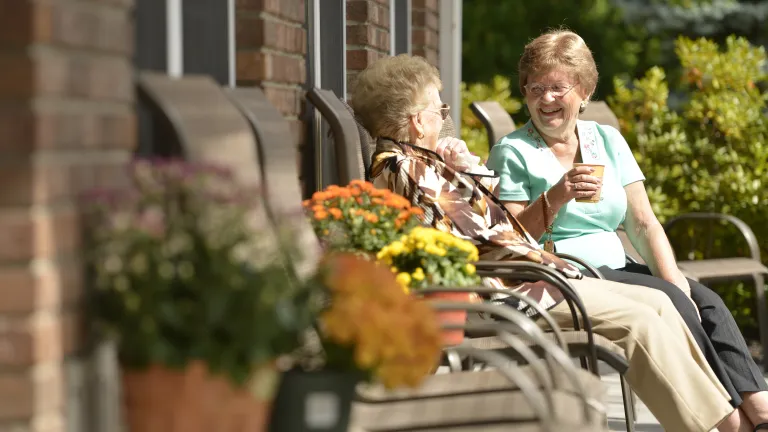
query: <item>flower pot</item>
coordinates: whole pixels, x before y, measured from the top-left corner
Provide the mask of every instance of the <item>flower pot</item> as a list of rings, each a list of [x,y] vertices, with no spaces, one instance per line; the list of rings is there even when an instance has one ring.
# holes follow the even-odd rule
[[[314,372],[306,372],[295,370],[283,374],[273,408],[270,425],[269,432],[346,432],[348,428],[352,401],[355,393],[355,388],[360,379],[358,374],[326,371]]]
[[[425,295],[426,298],[434,300],[469,303],[471,294],[467,292],[448,292],[444,293],[430,293]],[[467,319],[467,311],[463,310],[459,311],[436,311],[440,324],[465,324]],[[463,341],[465,332],[462,328],[455,330],[442,330],[443,345],[458,345]]]
[[[185,370],[175,370],[156,365],[146,370],[123,372],[123,391],[125,407],[125,418],[129,432],[266,432],[268,423],[272,396],[278,373],[271,365],[257,371],[249,384],[241,388],[236,387],[225,377],[210,374],[206,365],[197,361],[190,363]]]

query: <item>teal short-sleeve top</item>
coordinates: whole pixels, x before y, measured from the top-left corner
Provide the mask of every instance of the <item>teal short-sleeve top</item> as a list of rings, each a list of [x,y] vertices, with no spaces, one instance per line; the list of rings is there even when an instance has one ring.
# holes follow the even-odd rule
[[[615,128],[589,121],[577,121],[577,129],[583,162],[604,164],[605,168],[600,203],[580,203],[572,200],[560,209],[554,221],[552,237],[557,252],[570,254],[584,259],[596,267],[622,268],[626,265],[625,254],[616,230],[624,220],[627,209],[627,199],[624,186],[645,179],[626,141]],[[519,201],[532,202],[560,181],[566,172],[530,121],[525,126],[504,137],[494,146],[488,159],[487,166],[499,175],[498,195],[502,201]]]

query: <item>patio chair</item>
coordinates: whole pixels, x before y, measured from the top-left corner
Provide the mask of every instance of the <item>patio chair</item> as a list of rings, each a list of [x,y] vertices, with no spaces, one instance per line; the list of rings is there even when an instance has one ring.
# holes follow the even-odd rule
[[[574,318],[574,330],[565,332],[571,343],[571,353],[582,358],[586,357],[588,367],[597,375],[597,360],[603,360],[620,374],[627,427],[629,431],[634,430],[634,397],[624,377],[628,365],[622,349],[607,339],[592,333],[590,323],[583,305],[564,277],[552,269],[531,263],[517,262],[477,262],[476,266],[480,276],[500,276],[505,272],[514,271],[514,279],[522,278],[533,281],[545,279],[561,289],[565,294]],[[345,146],[344,150],[336,149],[337,153],[343,151],[350,158],[364,160],[363,156],[366,152],[361,146],[361,142],[371,144],[373,140],[361,124],[355,120],[354,114],[348,105],[340,101],[332,91],[314,88],[308,92],[307,97],[331,126],[331,131],[337,139],[335,141],[336,146]],[[502,349],[505,345],[497,340],[482,338],[475,342],[480,346],[490,349]],[[357,139],[339,139],[339,137],[349,137],[351,133],[333,129],[334,123],[349,130],[358,128]],[[601,277],[598,271],[587,263],[574,257],[566,256],[566,258],[575,261],[592,270],[597,277]],[[358,169],[356,175],[358,179],[364,178],[365,173]],[[440,136],[447,136],[442,130]],[[580,330],[583,324],[585,331]],[[369,167],[370,161],[365,162]]]
[[[517,129],[514,122],[509,114],[499,103],[490,101],[478,101],[470,103],[470,109],[481,122],[485,126],[488,137],[489,152],[496,143],[503,137]]]
[[[285,181],[291,181],[297,183],[297,176],[294,156],[282,145],[281,129],[273,125],[280,122],[279,116],[270,106],[260,91],[251,89],[234,89],[229,91],[230,97],[237,103],[241,110],[246,111],[246,116],[257,131],[259,150],[263,169],[264,183],[268,191],[267,195],[273,207],[270,211],[273,217],[279,217],[275,210],[285,213],[290,202],[296,209],[300,209],[300,196],[295,188],[286,186],[283,181],[277,182],[271,181],[270,175],[273,170],[280,170]],[[314,234],[304,219],[298,221],[299,229]],[[274,114],[268,114],[261,110],[272,109]],[[478,382],[476,388],[482,388],[482,383]],[[582,376],[578,382],[585,381]],[[256,105],[259,110],[252,110]],[[286,170],[292,172],[286,175]],[[267,127],[267,123],[273,126]],[[289,195],[292,190],[293,196]],[[464,346],[463,350],[469,349]],[[475,405],[479,402],[475,401]]]
[[[495,369],[486,371],[431,375],[417,390],[386,391],[379,385],[362,385],[358,391],[358,398],[353,406],[351,430],[368,431],[399,430],[497,430],[547,430],[606,430],[606,417],[603,404],[597,401],[604,396],[605,387],[600,385],[588,390],[579,385],[584,381],[599,382],[593,375],[575,368],[567,357],[559,359],[558,367],[553,374],[531,372],[535,365],[515,366],[500,353],[475,349],[469,346],[462,345],[454,348],[461,354],[479,357]],[[529,319],[516,311],[499,306],[438,302],[435,307],[442,310],[464,309],[468,306],[496,312],[512,322],[518,313],[518,320],[531,323]],[[503,330],[504,322],[496,322],[497,337],[515,344],[516,336]],[[471,331],[473,324],[461,326],[448,326],[444,328],[464,328]],[[554,379],[559,373],[570,377]],[[526,344],[518,343],[524,351]]]
[[[676,238],[670,235],[677,229],[688,229],[689,248],[686,259],[678,261],[678,267],[689,278],[703,282],[716,282],[740,280],[752,280],[754,284],[760,339],[763,352],[763,368],[768,371],[768,308],[765,301],[765,282],[764,275],[768,273],[768,268],[762,264],[760,250],[755,234],[747,224],[734,216],[717,213],[687,213],[675,217],[664,224],[664,229],[671,239]],[[713,227],[715,223],[728,224],[735,228],[746,243],[747,256],[711,258],[712,246],[715,242]],[[592,101],[580,116],[581,120],[588,120],[620,129],[619,120],[604,101]],[[483,102],[484,111],[472,110],[487,127],[489,131],[504,127],[504,120],[498,120],[487,113],[503,110],[496,101]],[[622,228],[619,232],[628,262],[644,262],[630,242]],[[706,244],[703,258],[696,259],[696,244]],[[679,252],[682,248],[682,244],[673,244],[674,249]]]

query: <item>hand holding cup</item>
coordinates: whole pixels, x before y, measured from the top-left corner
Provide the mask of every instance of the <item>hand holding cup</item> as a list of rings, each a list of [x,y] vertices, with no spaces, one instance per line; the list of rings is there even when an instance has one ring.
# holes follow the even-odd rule
[[[574,198],[578,202],[596,203],[599,202],[603,176],[604,172],[604,165],[592,164],[574,163],[573,168],[564,174],[558,184],[554,186],[557,190],[559,196],[563,197],[563,203],[566,203]]]

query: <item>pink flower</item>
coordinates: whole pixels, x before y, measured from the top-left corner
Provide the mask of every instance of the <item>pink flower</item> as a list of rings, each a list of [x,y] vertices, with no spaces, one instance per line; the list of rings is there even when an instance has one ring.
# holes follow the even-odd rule
[[[162,209],[158,206],[152,206],[143,210],[139,215],[136,221],[136,227],[140,230],[145,232],[155,238],[159,238],[163,237],[166,231],[166,226],[165,215]]]

